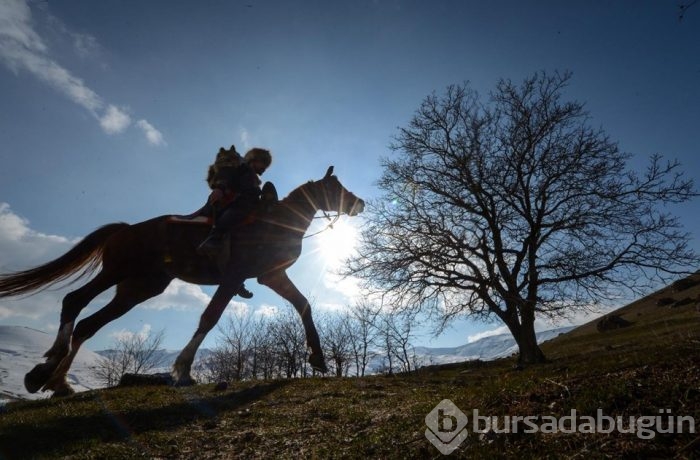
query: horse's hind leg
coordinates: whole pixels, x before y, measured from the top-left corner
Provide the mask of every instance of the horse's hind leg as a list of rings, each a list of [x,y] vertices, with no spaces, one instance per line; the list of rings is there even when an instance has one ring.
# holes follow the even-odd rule
[[[80,312],[98,295],[117,283],[118,279],[110,273],[103,270],[94,278],[82,287],[69,293],[63,298],[59,329],[56,339],[52,347],[46,352],[44,356],[49,359],[56,358],[61,359],[68,354],[70,341],[73,331],[74,323]]]
[[[74,322],[82,309],[99,294],[118,282],[114,276],[103,270],[91,280],[80,288],[67,294],[64,298],[62,304],[62,309],[59,328],[56,339],[51,347],[44,355],[46,362],[37,365],[26,375],[24,381],[26,389],[31,393],[35,393],[46,383],[62,360],[69,354]]]
[[[155,275],[136,278],[129,278],[119,283],[115,297],[104,307],[92,315],[87,317],[79,322],[73,331],[70,349],[70,353],[62,359],[48,380],[43,386],[43,391],[50,390],[54,391],[54,395],[58,396],[73,393],[66,380],[66,375],[81,345],[98,331],[101,327],[124,314],[140,303],[163,292],[173,278],[163,274]]]

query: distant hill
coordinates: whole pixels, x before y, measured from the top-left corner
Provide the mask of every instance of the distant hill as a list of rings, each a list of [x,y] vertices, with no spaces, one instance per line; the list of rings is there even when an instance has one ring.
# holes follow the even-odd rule
[[[30,394],[24,388],[24,375],[36,365],[44,360],[43,355],[51,346],[55,338],[55,334],[50,334],[27,327],[15,326],[0,326],[0,402],[19,399],[39,399],[48,397],[51,392]],[[83,348],[78,353],[68,375],[68,381],[76,391],[83,391],[103,387],[92,375],[91,369],[99,357],[96,353]]]
[[[518,352],[518,347],[513,337],[510,333],[506,333],[486,337],[467,344],[456,347],[439,348],[423,347],[415,347],[415,354],[426,364],[443,364],[475,360],[480,360],[487,361],[496,359],[506,357]],[[538,343],[542,343],[574,329],[574,326],[553,329],[536,333]]]
[[[31,394],[26,391],[23,384],[24,375],[36,365],[44,360],[43,355],[53,343],[54,335],[26,327],[16,326],[0,326],[0,400],[39,399],[49,396],[41,393]],[[511,334],[501,334],[484,338],[461,346],[447,348],[415,347],[415,353],[418,361],[427,364],[443,364],[475,360],[491,360],[511,355],[517,351],[517,346]],[[77,392],[104,387],[92,374],[92,370],[100,356],[109,356],[114,350],[104,350],[93,352],[82,348],[69,374],[69,381]],[[158,350],[159,367],[152,372],[167,372],[172,366],[180,350]],[[546,341],[572,329],[569,327],[543,331],[537,334],[539,342]],[[200,349],[197,354],[198,360],[208,355],[209,349]],[[381,357],[370,363],[369,370],[380,366]]]
[[[555,359],[560,356],[605,354],[612,350],[624,347],[630,347],[640,341],[648,341],[650,336],[656,339],[681,340],[694,337],[700,324],[700,272],[677,281],[629,304],[580,326],[547,342],[542,348],[548,359]],[[606,320],[611,323],[627,324],[619,329],[606,329],[602,323]]]

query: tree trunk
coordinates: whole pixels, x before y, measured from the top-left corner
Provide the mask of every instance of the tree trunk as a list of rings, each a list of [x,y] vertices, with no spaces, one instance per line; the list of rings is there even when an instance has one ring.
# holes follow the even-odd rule
[[[534,310],[524,305],[521,309],[520,321],[519,322],[516,315],[512,320],[504,318],[504,321],[511,332],[519,348],[519,352],[518,363],[523,365],[528,364],[533,364],[546,362],[546,357],[538,345],[534,327]]]
[[[520,339],[516,338],[519,348],[519,353],[518,364],[531,364],[542,363],[546,361],[546,358],[544,354],[537,343],[536,337],[533,324],[533,326],[527,327],[521,327]]]
[[[342,359],[334,358],[333,360],[335,364],[335,373],[336,377],[342,377],[342,364],[343,360]]]

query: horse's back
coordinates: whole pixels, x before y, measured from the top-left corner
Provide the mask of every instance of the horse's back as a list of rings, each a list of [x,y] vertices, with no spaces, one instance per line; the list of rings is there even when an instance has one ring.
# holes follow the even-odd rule
[[[140,222],[132,224],[111,236],[105,249],[103,262],[107,264],[116,263],[132,265],[132,269],[143,271],[161,270],[172,258],[199,257],[195,252],[196,246],[206,235],[210,227],[205,221],[199,220],[186,223],[183,216],[169,215],[163,215]]]

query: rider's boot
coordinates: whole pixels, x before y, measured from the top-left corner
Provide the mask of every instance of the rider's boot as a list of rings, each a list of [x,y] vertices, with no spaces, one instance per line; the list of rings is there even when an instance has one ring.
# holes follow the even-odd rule
[[[252,298],[254,294],[245,287],[245,284],[242,284],[239,289],[237,293],[237,295],[243,298],[248,299]]]

